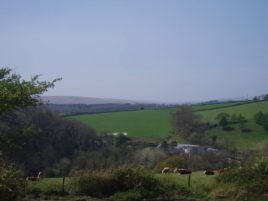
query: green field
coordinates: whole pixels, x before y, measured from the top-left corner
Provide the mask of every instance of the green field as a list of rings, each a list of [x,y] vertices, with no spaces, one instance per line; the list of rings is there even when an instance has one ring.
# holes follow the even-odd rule
[[[247,120],[253,119],[254,115],[258,112],[261,111],[264,113],[268,113],[268,101],[264,101],[262,102],[248,103],[246,104],[236,105],[229,107],[222,108],[210,110],[206,110],[198,112],[196,113],[199,114],[205,119],[210,121],[214,121],[217,114],[222,113],[220,112],[225,112],[231,115],[232,114],[241,114],[246,117]]]
[[[95,114],[75,115],[68,118],[83,122],[91,126],[96,129],[98,133],[107,132],[128,132],[129,136],[133,137],[156,138],[154,139],[164,138],[170,135],[171,125],[170,123],[171,113],[175,109],[160,109],[158,110],[146,110],[122,112],[106,113]],[[240,148],[256,147],[257,148],[261,147],[268,139],[268,132],[263,129],[262,127],[255,124],[253,118],[256,113],[260,111],[268,114],[268,101],[261,101],[263,102],[241,103],[229,103],[209,105],[194,105],[193,109],[196,113],[201,115],[204,121],[215,121],[215,117],[221,112],[225,112],[231,114],[241,114],[246,117],[248,122],[244,125],[252,131],[247,133],[241,133],[238,124],[230,125],[235,129],[231,131],[224,131],[220,128],[217,128],[210,130],[210,135],[216,135],[220,141],[226,137]]]
[[[105,132],[127,132],[131,136],[141,136],[160,137],[164,137],[169,135],[170,129],[170,110],[144,110],[125,112],[104,113],[96,114],[90,114],[80,115],[68,117],[68,118],[80,121],[89,125],[96,129],[98,133]]]

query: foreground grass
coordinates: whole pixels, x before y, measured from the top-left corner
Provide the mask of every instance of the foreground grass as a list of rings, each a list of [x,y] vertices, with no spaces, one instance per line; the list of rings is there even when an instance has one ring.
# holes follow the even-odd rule
[[[31,194],[54,195],[60,195],[62,191],[62,178],[43,178],[38,181],[28,182],[27,188],[27,192]],[[191,176],[191,186],[189,189],[200,192],[204,190],[206,188],[213,185],[213,184],[215,180],[215,175],[209,176],[204,175],[203,172],[197,171],[199,172],[193,172]],[[160,180],[164,182],[174,182],[178,185],[182,187],[188,188],[188,175],[182,175],[176,174],[170,173],[172,174],[155,174],[155,177]],[[71,178],[66,178],[65,183],[65,189],[68,194],[72,194]]]
[[[62,178],[43,178],[37,181],[29,181],[27,184],[26,188],[26,192],[35,195],[40,195],[38,194],[49,195],[61,195],[62,193]],[[71,179],[67,177],[65,180],[65,191],[67,194],[71,193]]]
[[[193,172],[191,175],[191,188],[195,189],[206,186],[209,186],[213,184],[215,180],[216,175],[212,175],[208,176],[203,173],[203,171],[196,171],[198,172]],[[188,187],[188,175],[183,175],[172,173],[170,174],[155,174],[157,175],[155,176],[161,180],[168,180],[173,181],[177,184],[181,186]]]
[[[188,175],[168,174],[165,175],[161,174],[155,174],[155,177],[164,183],[175,182],[178,187],[178,193],[176,197],[180,199],[203,200],[219,200],[223,201],[236,200],[242,200],[238,198],[244,198],[243,195],[245,192],[240,190],[238,185],[232,184],[218,184],[215,179],[217,175],[207,176],[200,171],[197,172],[193,172],[191,176],[191,188],[188,187]],[[56,201],[61,195],[61,186],[62,178],[44,178],[39,181],[33,182],[29,182],[28,187],[28,196],[35,198],[43,197],[45,199],[50,199],[54,197]],[[72,193],[70,183],[71,179],[66,177],[66,184],[65,186],[69,195],[62,200],[72,200],[77,198]],[[257,200],[262,201],[268,200],[268,197],[264,194],[247,198],[246,200],[251,201]]]

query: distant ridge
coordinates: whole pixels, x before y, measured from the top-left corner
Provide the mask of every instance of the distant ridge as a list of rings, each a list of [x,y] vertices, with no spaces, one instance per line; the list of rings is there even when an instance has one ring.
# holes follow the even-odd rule
[[[117,99],[112,99],[89,97],[70,96],[42,96],[41,98],[45,103],[54,104],[85,104],[89,105],[100,104],[129,104],[146,103],[150,103],[147,101],[136,101]]]

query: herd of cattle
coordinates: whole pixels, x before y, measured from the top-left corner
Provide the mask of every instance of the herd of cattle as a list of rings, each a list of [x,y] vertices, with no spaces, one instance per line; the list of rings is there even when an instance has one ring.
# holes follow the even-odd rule
[[[183,169],[175,168],[173,171],[173,173],[177,173],[182,175],[185,174],[191,174],[192,172],[191,170],[187,169]],[[171,173],[172,171],[169,167],[165,167],[164,169],[163,167],[162,174],[164,174]],[[214,171],[210,170],[205,170],[204,173],[206,175],[214,175],[215,173]],[[228,170],[228,168],[220,168],[218,171],[218,173],[222,173]]]

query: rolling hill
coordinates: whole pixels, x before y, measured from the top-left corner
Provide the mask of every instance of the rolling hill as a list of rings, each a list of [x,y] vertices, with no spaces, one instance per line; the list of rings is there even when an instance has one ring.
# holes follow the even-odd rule
[[[145,110],[126,112],[105,113],[99,114],[94,114],[76,115],[68,117],[68,118],[77,120],[85,123],[96,129],[98,133],[110,131],[111,132],[128,132],[130,136],[134,136],[154,138],[164,138],[170,135],[171,126],[170,123],[170,113],[175,109],[159,109],[157,110]],[[263,101],[259,102],[251,102],[229,103],[206,105],[197,105],[193,106],[193,109],[196,113],[201,115],[205,121],[215,121],[215,117],[221,112],[225,112],[231,114],[241,114],[246,117],[248,122],[244,125],[251,130],[251,132],[243,133],[239,130],[239,125],[231,125],[234,129],[231,131],[224,131],[219,127],[209,131],[209,135],[216,135],[219,140],[229,139],[230,143],[236,143],[241,148],[246,148],[249,146],[259,148],[268,140],[268,132],[254,122],[253,119],[254,114],[260,111],[268,114],[268,101]]]

